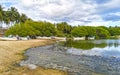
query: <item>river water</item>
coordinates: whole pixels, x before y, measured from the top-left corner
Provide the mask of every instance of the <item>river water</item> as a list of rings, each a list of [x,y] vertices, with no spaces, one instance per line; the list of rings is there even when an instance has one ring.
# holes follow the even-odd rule
[[[25,60],[21,61],[20,65],[24,65],[31,64],[37,66],[41,66],[46,68],[50,68],[64,70],[69,72],[70,74],[71,75],[99,75],[97,74],[104,75],[120,75],[120,40],[91,40],[87,41],[74,41],[58,42],[52,45],[44,46],[40,47],[32,48],[26,51],[25,55],[29,57]]]

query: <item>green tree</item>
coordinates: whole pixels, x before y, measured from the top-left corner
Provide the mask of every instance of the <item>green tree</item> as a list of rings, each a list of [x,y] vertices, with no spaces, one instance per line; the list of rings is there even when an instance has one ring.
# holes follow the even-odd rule
[[[95,36],[95,28],[94,27],[86,26],[77,26],[79,27],[75,27],[71,32],[72,35],[76,37],[80,37],[84,36],[87,41],[88,39],[88,37]]]
[[[22,13],[22,15],[20,17],[20,22],[24,23],[27,19],[28,19],[26,15]]]
[[[3,16],[3,11],[4,11],[2,6],[0,4],[0,28],[2,28]]]
[[[7,30],[6,35],[7,36],[13,34],[13,35],[26,36],[28,35],[33,36],[55,36],[56,35],[56,31],[55,27],[52,23],[46,22],[37,22],[30,20],[28,20],[24,23],[17,24],[9,28],[9,30]]]
[[[110,38],[110,34],[108,30],[105,29],[100,27],[96,27],[96,39],[103,39]]]
[[[12,25],[16,23],[17,21],[18,23],[18,18],[19,20],[20,16],[17,9],[14,7],[9,8],[6,12],[8,13],[6,15],[8,16],[6,18],[10,20],[10,25]],[[6,19],[6,21],[7,21],[7,20]]]
[[[68,25],[66,22],[62,22],[57,24],[56,23],[58,32],[65,34],[70,34],[72,29],[72,26]],[[59,36],[59,33],[58,34]]]
[[[39,33],[39,31],[34,29],[33,27],[27,24],[26,24],[20,23],[22,24],[17,24],[9,28],[6,32],[6,36],[8,36],[12,34],[12,35],[16,35],[23,36],[23,37],[29,35],[30,36],[34,36]]]
[[[120,35],[120,27],[109,27],[109,31],[111,36],[116,36]]]
[[[84,27],[78,26],[79,27],[75,27],[71,32],[72,35],[76,37],[81,37],[86,35],[87,33],[86,29]]]
[[[3,17],[4,16],[3,18],[4,22],[6,25],[6,27],[9,27],[10,25],[10,20],[9,11],[4,11]]]

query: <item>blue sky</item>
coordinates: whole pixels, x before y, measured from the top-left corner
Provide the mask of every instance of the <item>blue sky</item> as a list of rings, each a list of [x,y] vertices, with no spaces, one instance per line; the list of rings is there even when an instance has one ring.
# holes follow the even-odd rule
[[[17,8],[20,13],[25,13],[26,15],[34,20],[39,20],[53,22],[51,23],[63,22],[63,21],[67,22],[72,25],[81,25],[98,26],[102,25],[107,26],[116,26],[116,25],[120,26],[120,0],[0,0],[0,4],[4,7],[7,8],[12,7],[12,6]]]

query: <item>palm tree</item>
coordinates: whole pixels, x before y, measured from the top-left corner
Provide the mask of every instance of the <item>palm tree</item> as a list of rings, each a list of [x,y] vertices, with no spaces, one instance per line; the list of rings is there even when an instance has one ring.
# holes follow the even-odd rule
[[[3,18],[4,22],[5,23],[7,28],[9,27],[10,23],[9,11],[4,11],[3,17],[4,16]]]
[[[10,20],[10,24],[12,25],[19,22],[20,15],[18,11],[15,7],[10,7],[12,8],[8,9],[8,13]]]
[[[15,24],[16,23],[20,23],[20,22],[24,23],[28,18],[25,14],[21,14],[20,16],[20,14],[16,8],[14,7],[9,8],[7,11],[4,11],[2,6],[0,4],[0,28],[2,28],[3,23],[6,24],[6,27],[9,27]]]
[[[0,4],[0,28],[2,28],[3,16],[3,8]]]
[[[27,19],[28,19],[26,15],[22,13],[22,15],[20,17],[20,22],[24,23]]]

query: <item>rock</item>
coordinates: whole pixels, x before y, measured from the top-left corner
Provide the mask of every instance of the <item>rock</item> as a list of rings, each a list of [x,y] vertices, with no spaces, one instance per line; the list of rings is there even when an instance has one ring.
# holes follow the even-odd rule
[[[21,65],[19,66],[25,66],[25,62],[23,61],[22,60],[19,64]]]
[[[27,63],[23,61],[21,63],[20,61],[20,66],[25,66],[32,70],[32,69],[36,69],[38,67],[36,65]]]
[[[111,56],[111,58],[116,58],[116,56]]]
[[[37,66],[33,64],[27,64],[28,68],[32,70],[37,68]]]
[[[67,67],[63,67],[63,70],[68,70],[70,68]]]
[[[53,64],[53,68],[57,68],[57,64]]]

